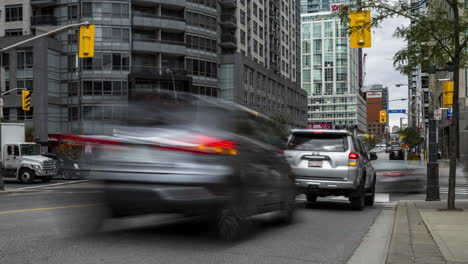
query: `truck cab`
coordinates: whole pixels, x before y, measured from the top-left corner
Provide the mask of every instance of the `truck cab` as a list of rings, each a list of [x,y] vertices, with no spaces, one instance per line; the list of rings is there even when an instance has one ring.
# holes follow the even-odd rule
[[[47,157],[41,155],[40,151],[41,149],[41,145],[34,143],[22,142],[20,143],[9,143],[4,145],[2,151],[2,174],[4,178],[16,179],[24,183],[32,183],[36,178],[46,182],[50,180],[57,172],[55,161]]]

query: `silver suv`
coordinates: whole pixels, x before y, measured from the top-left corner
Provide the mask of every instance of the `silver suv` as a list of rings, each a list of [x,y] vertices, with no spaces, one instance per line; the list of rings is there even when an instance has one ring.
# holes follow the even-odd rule
[[[327,130],[305,129],[295,129],[290,136],[285,154],[287,159],[291,165],[293,173],[296,179],[296,185],[302,193],[306,194],[308,202],[315,202],[318,196],[322,197],[329,196],[343,196],[348,197],[353,209],[358,210],[363,210],[366,205],[371,206],[374,204],[376,176],[367,153],[361,141],[352,134],[345,130]]]

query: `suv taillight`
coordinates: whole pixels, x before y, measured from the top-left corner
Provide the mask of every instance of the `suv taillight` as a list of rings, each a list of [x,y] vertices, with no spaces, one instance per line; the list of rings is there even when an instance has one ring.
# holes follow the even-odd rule
[[[354,152],[352,152],[349,154],[349,158],[348,165],[351,166],[357,166],[357,163],[359,158],[359,154]]]

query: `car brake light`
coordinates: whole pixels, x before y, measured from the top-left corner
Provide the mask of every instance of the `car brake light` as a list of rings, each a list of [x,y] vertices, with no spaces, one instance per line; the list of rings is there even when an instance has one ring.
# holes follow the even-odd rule
[[[279,151],[280,154],[284,154],[284,151],[282,150]]]
[[[360,156],[356,153],[352,152],[349,155],[348,167],[349,166],[357,166],[357,161],[359,157]]]
[[[155,148],[173,151],[177,151],[188,152],[199,154],[208,154],[231,155],[237,155],[238,151],[235,147],[235,143],[230,141],[215,138],[202,135],[195,135],[182,140],[172,141],[170,145],[162,144],[156,144]]]

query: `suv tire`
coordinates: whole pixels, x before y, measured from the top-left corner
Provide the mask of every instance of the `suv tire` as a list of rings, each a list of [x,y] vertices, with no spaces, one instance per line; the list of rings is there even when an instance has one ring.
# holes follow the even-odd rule
[[[375,201],[375,177],[374,175],[373,181],[371,187],[368,191],[370,192],[366,194],[365,200],[365,205],[368,206],[373,206]]]
[[[361,184],[358,190],[353,196],[349,197],[349,200],[351,204],[351,208],[354,210],[362,211],[365,207],[365,191],[364,187],[365,183],[365,178],[363,177]]]
[[[308,193],[307,195],[306,193],[306,198],[308,202],[313,203],[311,202],[316,202],[317,200],[317,195]]]
[[[23,183],[30,183],[34,182],[35,178],[35,173],[31,169],[25,168],[23,168],[19,170],[19,177],[18,177],[22,184]]]

